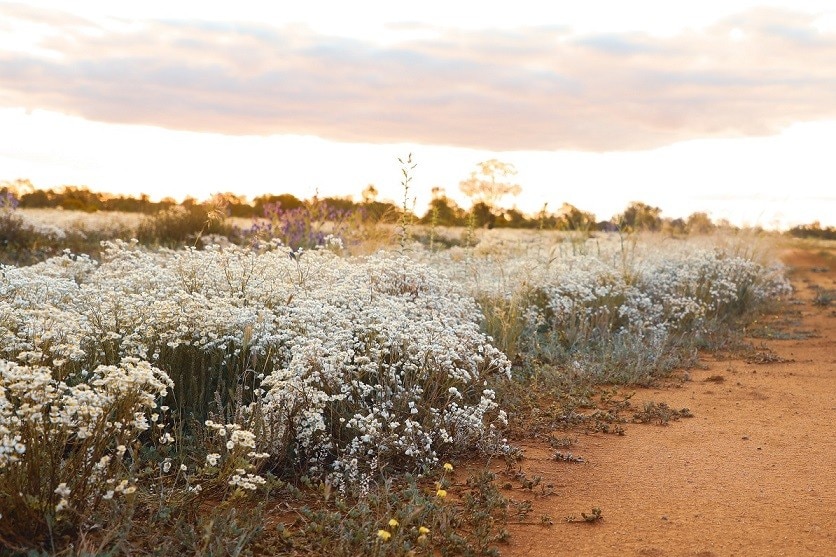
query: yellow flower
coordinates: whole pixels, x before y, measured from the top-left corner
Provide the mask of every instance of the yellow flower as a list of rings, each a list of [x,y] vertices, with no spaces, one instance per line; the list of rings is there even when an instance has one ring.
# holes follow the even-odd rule
[[[444,470],[450,472],[454,471],[452,470],[454,469],[452,464],[448,462],[443,465]]]
[[[443,489],[438,489],[436,493],[436,496],[440,498],[443,498],[447,496],[447,491]]]
[[[420,526],[418,530],[419,534],[424,535],[428,534],[430,531],[429,529],[424,526]]]
[[[393,528],[396,528],[398,525],[399,527],[399,522],[394,518],[393,518],[389,520],[388,525]]]
[[[377,535],[382,541],[388,541],[391,537],[391,533],[386,530],[380,529],[382,530],[378,530]]]

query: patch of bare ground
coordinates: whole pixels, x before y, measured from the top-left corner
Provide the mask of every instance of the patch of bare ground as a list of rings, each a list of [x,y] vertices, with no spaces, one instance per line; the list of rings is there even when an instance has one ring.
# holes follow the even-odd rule
[[[510,542],[501,546],[502,554],[509,557],[559,555],[586,556],[770,556],[836,555],[836,429],[836,316],[833,305],[821,302],[821,291],[833,291],[836,279],[833,250],[787,249],[782,258],[790,267],[796,294],[787,314],[775,316],[751,330],[773,331],[751,339],[756,350],[719,358],[711,355],[678,387],[638,390],[631,402],[639,409],[644,401],[664,401],[672,408],[688,407],[695,417],[671,422],[666,427],[650,424],[625,424],[625,436],[578,433],[570,451],[582,461],[555,458],[555,449],[543,440],[526,443],[521,465],[529,477],[539,476],[555,493],[544,497],[531,497],[533,520],[511,526]],[[582,513],[594,518],[592,508],[601,509],[601,519],[582,520]],[[525,492],[509,492],[513,498],[525,498]]]

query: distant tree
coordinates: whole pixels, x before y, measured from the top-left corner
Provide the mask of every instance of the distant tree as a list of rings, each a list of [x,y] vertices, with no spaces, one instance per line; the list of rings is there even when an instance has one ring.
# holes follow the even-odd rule
[[[37,190],[30,180],[26,179],[17,179],[12,181],[0,181],[0,191],[14,195],[18,200],[22,195],[33,192]]]
[[[555,228],[559,230],[587,231],[595,228],[596,221],[594,214],[582,211],[569,203],[564,203],[558,212],[555,224]]]
[[[466,212],[453,200],[447,196],[443,188],[437,186],[432,188],[432,197],[429,208],[426,214],[422,217],[421,222],[425,224],[429,224],[434,223],[441,226],[454,226],[466,224]]]
[[[282,194],[278,195],[266,194],[253,199],[255,215],[260,216],[265,215],[265,208],[269,207],[273,207],[278,203],[283,210],[288,211],[299,208],[305,205],[304,202],[291,194]]]
[[[338,197],[327,197],[320,200],[320,201],[329,211],[337,211],[345,213],[353,212],[358,207],[350,197]],[[317,198],[315,197],[312,201],[316,202]]]
[[[662,230],[668,233],[672,236],[677,235],[682,235],[688,233],[686,221],[681,218],[674,219],[663,219]]]
[[[536,221],[529,220],[524,213],[515,208],[511,208],[503,211],[495,221],[495,225],[498,227],[515,228],[531,228],[536,226]]]
[[[177,201],[174,198],[166,196],[157,203],[155,204],[158,210],[164,210],[177,205]],[[141,202],[143,199],[147,201],[147,195],[143,194],[141,197]]]
[[[716,227],[706,212],[694,212],[687,219],[685,227],[687,232],[690,234],[705,234],[710,232]]]
[[[521,192],[521,186],[513,182],[513,177],[518,173],[512,164],[493,159],[477,164],[478,169],[470,173],[469,178],[460,182],[459,186],[461,191],[471,199],[475,205],[480,203],[491,209],[496,208],[498,203],[504,198],[510,195],[515,196]]]
[[[836,227],[828,226],[823,228],[818,220],[809,224],[796,226],[788,230],[787,234],[795,237],[806,238],[815,238],[831,240],[836,239]]]
[[[48,190],[37,190],[24,194],[20,196],[20,206],[28,208],[50,208],[58,206],[58,202],[52,189]]]
[[[489,229],[494,227],[497,221],[497,216],[493,211],[491,206],[483,202],[478,202],[473,205],[470,211],[475,226],[478,227],[489,228]]]
[[[88,212],[95,212],[103,208],[103,195],[98,193],[91,192],[88,188],[75,186],[64,186],[58,196],[60,200],[58,205],[67,210],[78,210]]]
[[[367,205],[376,201],[379,194],[378,189],[372,184],[368,184],[361,193],[362,203]]]
[[[229,216],[236,217],[251,218],[255,213],[254,207],[247,201],[245,196],[232,193],[232,192],[215,193],[211,198],[210,203],[218,207],[223,207],[224,212]]]
[[[636,231],[640,230],[657,231],[661,229],[662,222],[661,215],[661,209],[657,207],[653,207],[641,202],[631,202],[622,214],[615,216],[613,221],[623,230]]]
[[[603,232],[619,232],[619,226],[611,221],[600,221],[595,224],[595,230]]]
[[[401,217],[401,209],[391,202],[387,201],[378,201],[379,191],[373,184],[369,184],[361,191],[361,202],[359,206],[359,210],[358,219],[374,222],[384,222],[393,223],[398,221]]]

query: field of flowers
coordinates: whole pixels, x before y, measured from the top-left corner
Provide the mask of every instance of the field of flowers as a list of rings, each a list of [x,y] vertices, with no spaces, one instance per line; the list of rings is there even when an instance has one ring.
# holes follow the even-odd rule
[[[107,242],[100,259],[68,252],[30,266],[0,266],[0,544],[18,548],[45,548],[94,534],[115,546],[130,538],[124,525],[140,520],[165,522],[171,509],[263,500],[280,481],[325,486],[339,497],[363,498],[402,474],[430,474],[458,455],[503,455],[513,450],[507,438],[508,410],[499,394],[506,383],[527,381],[534,370],[601,383],[648,384],[671,370],[694,363],[698,349],[710,346],[713,338],[790,292],[784,273],[746,239],[711,238],[676,240],[603,234],[592,238],[537,232],[481,233],[477,245],[432,251],[418,244],[362,256],[348,254],[336,238],[310,251],[292,250],[276,242],[168,250],[122,241]],[[108,539],[111,522],[123,529]],[[408,546],[431,554],[431,546]]]

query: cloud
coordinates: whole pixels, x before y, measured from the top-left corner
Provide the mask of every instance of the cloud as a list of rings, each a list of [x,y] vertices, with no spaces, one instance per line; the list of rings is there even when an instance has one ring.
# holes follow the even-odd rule
[[[175,129],[241,135],[305,134],[341,141],[377,143],[404,142],[460,146],[500,151],[569,149],[595,151],[647,149],[694,138],[768,135],[796,122],[836,118],[836,33],[816,29],[814,16],[766,9],[748,11],[701,29],[666,38],[637,33],[578,36],[568,28],[540,27],[500,30],[419,29],[410,25],[390,26],[389,32],[408,31],[404,40],[382,42],[321,35],[302,25],[275,26],[191,21],[96,21],[0,3],[0,17],[9,27],[38,24],[44,31],[35,51],[0,49],[0,106],[50,109],[104,122],[143,124]]]

